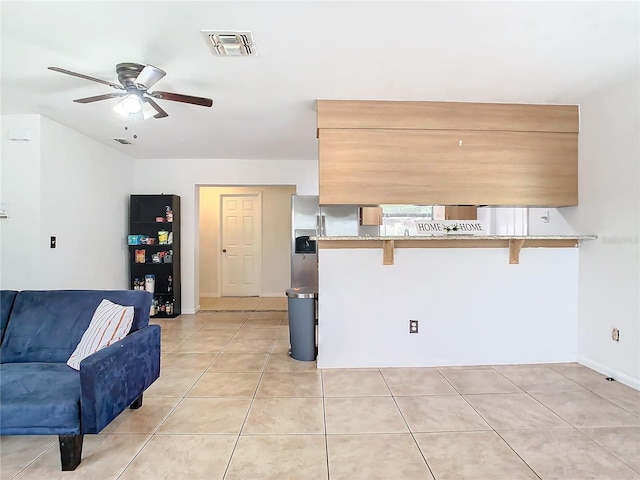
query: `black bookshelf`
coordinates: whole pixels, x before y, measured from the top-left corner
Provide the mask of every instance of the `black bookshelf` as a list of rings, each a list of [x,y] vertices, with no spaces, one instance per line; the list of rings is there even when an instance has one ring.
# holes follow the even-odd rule
[[[131,195],[129,213],[129,255],[130,289],[145,289],[145,279],[152,274],[154,280],[152,318],[172,318],[181,314],[180,237],[180,197],[176,195],[162,194],[160,195]]]

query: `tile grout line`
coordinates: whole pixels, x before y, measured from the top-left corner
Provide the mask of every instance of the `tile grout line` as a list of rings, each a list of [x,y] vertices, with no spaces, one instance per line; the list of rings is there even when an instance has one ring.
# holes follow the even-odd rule
[[[446,377],[442,372],[442,375],[460,395],[463,400],[469,405],[476,414],[480,416],[491,429],[508,447],[533,473],[538,479],[542,479],[541,478],[531,465],[527,462],[525,460],[511,445],[510,443],[506,441],[487,419],[467,400],[466,396],[459,391]],[[500,375],[505,378],[503,374],[492,367],[491,366],[491,370],[494,371]],[[514,383],[507,379],[511,383],[513,384],[524,393],[526,393],[524,390]]]
[[[579,428],[575,430],[577,430],[588,438],[593,442],[605,450],[616,458],[625,465],[635,472],[640,473],[640,467],[636,468],[628,463],[628,462],[619,456],[604,445],[603,445],[595,439],[591,437],[585,433]],[[583,427],[586,428],[613,428],[611,427]],[[638,428],[636,427],[614,427],[617,428]]]
[[[213,358],[209,364],[209,365],[198,377],[191,387],[187,391],[184,395],[183,399],[187,398],[189,394],[197,384],[203,377],[208,369],[215,360],[219,354],[220,355],[233,339],[237,333],[237,330],[232,337],[225,344],[220,350],[219,352],[180,352],[183,353],[216,353],[216,357]],[[203,328],[201,327],[198,331],[199,331]]]
[[[425,463],[430,473],[434,480],[437,480],[435,475],[424,453],[420,447],[416,439],[413,431],[409,425],[402,410],[398,404],[397,400],[384,375],[379,367],[377,370],[384,382],[401,416],[414,443]]]
[[[556,417],[565,422],[573,428],[576,429],[577,427],[570,422],[559,414],[554,411],[549,407],[536,398],[528,391],[510,379],[500,371],[492,367],[494,371],[500,375],[519,389],[525,394],[554,415]]]
[[[579,427],[563,417],[559,414],[536,398],[528,391],[516,384],[522,391],[543,407],[548,410],[554,415],[567,423],[571,429],[579,432],[593,442],[615,457],[634,471],[637,471],[612,451],[608,448],[600,444],[580,430],[580,428],[599,428],[597,427]],[[613,402],[587,387],[587,386],[577,382],[550,367],[547,367],[552,371],[561,375],[577,385],[585,389],[606,401],[627,411],[624,407],[621,407]],[[512,381],[501,372],[497,370],[496,371],[510,381]],[[511,447],[511,445],[496,431],[501,438]],[[562,391],[561,393],[571,393]],[[601,428],[607,428],[606,426]]]
[[[321,382],[322,405],[323,411],[324,439],[325,437],[325,454],[327,473],[327,480],[330,480],[331,475],[330,472],[329,451],[328,444],[328,433],[326,415],[325,388],[324,390],[324,375],[322,369],[317,369],[317,363],[316,365],[316,369],[319,370]]]
[[[148,439],[116,478],[116,480],[120,479],[135,460],[144,449],[158,433],[161,427],[183,402],[187,397],[188,394],[199,381],[221,352],[218,352],[199,376],[191,387],[184,394],[171,410],[151,433]],[[202,330],[202,326],[196,330],[187,338],[191,338],[194,334]],[[192,353],[190,352],[181,352],[184,353]],[[211,354],[215,352],[207,352]],[[156,397],[160,399],[164,397]]]
[[[135,460],[146,447],[155,436],[155,433],[151,433],[149,437],[122,470],[115,478],[115,480],[119,480],[126,472],[126,471],[132,464]],[[165,422],[168,416],[164,418],[160,425]],[[179,405],[182,402],[178,402]],[[174,411],[172,410],[171,414]],[[157,427],[160,428],[160,426]]]
[[[173,352],[176,353],[214,353],[216,354],[203,371],[202,371],[193,384],[183,395],[178,403],[173,407],[169,413],[152,432],[150,436],[141,448],[117,477],[116,480],[122,477],[122,476],[142,451],[157,434],[161,427],[167,420],[185,400],[198,382],[202,379],[204,375],[222,352],[235,336],[240,329],[247,321],[246,319],[236,331],[229,341],[225,345],[220,352]],[[203,330],[203,326],[201,326],[193,332],[187,338],[183,339],[181,343],[192,337],[197,333]]]
[[[538,479],[542,479],[541,478],[529,463],[525,461],[503,437],[499,433],[492,425],[467,399],[453,383],[447,378],[445,374],[440,371],[440,369],[437,369],[441,375],[454,389],[467,404],[489,427],[508,447],[533,473]],[[494,371],[504,377],[502,373],[491,367],[490,371]],[[524,392],[519,386],[507,379],[511,383],[515,385],[519,389]]]
[[[116,480],[120,479],[138,456],[150,442],[153,438],[157,436],[158,431],[167,420],[175,411],[185,398],[184,395],[161,421],[158,425],[150,434],[138,433],[129,433],[129,435],[149,435],[149,437],[138,451],[133,457],[127,464],[124,469],[120,472],[116,478]],[[151,397],[154,398],[176,398],[174,397]],[[128,435],[126,434],[120,434],[114,433],[108,435]]]
[[[615,402],[596,391],[584,384],[579,382],[556,370],[551,367],[547,367],[553,371],[566,378],[572,382],[585,389],[606,401],[640,418],[640,414],[636,413],[621,405]],[[599,374],[602,375],[602,380],[605,380],[605,375]],[[577,364],[582,367],[587,368],[580,364]]]
[[[513,451],[516,456],[521,459],[521,460],[533,473],[538,479],[542,480],[542,478],[530,464],[516,451],[513,447],[499,432],[494,429],[493,430],[498,437],[506,444],[511,451]]]
[[[43,456],[53,448],[55,448],[58,444],[58,443],[54,441],[54,443],[47,448],[46,448],[30,462],[29,462],[22,468],[13,476],[12,475],[11,480],[16,479],[17,479],[19,475],[32,465],[39,459]]]
[[[230,455],[226,466],[222,476],[222,480],[224,480],[226,477],[231,464],[244,428],[249,416],[259,388],[265,373],[268,365],[271,358],[271,353],[269,352],[266,360],[260,373],[260,377],[257,383],[246,414],[241,425],[235,442]],[[276,339],[281,327],[282,321],[281,319],[278,326],[278,330],[276,333]],[[275,339],[270,349],[272,349],[275,343]],[[248,322],[248,318],[243,325],[243,326]]]

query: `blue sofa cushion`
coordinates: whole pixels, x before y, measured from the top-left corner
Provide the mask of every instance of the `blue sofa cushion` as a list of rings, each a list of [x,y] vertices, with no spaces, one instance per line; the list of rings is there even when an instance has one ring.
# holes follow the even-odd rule
[[[19,292],[8,290],[2,290],[0,293],[0,341],[1,343],[5,331],[16,295]]]
[[[16,296],[0,352],[0,363],[50,362],[57,363],[65,363],[78,344],[89,324],[95,310],[103,299],[127,306],[134,306],[134,318],[131,333],[149,324],[149,307],[152,295],[148,292],[142,291],[78,290],[53,290],[51,291],[20,291]]]
[[[63,363],[33,363],[12,363],[0,365],[0,434],[5,435],[31,434],[40,435],[50,434],[63,435],[74,435],[80,433],[80,374]]]

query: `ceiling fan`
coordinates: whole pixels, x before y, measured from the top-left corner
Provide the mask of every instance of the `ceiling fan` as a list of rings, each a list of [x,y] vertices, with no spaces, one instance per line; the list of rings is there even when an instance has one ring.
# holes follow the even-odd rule
[[[150,65],[145,66],[135,63],[118,63],[116,68],[119,84],[103,80],[57,67],[48,67],[48,69],[54,71],[104,84],[121,91],[116,93],[111,93],[72,100],[78,103],[87,103],[114,98],[124,98],[113,109],[124,117],[140,115],[145,119],[152,117],[157,118],[165,118],[169,114],[157,104],[154,99],[175,101],[208,107],[212,107],[213,103],[212,99],[161,91],[147,91],[167,74],[166,72],[157,67]]]

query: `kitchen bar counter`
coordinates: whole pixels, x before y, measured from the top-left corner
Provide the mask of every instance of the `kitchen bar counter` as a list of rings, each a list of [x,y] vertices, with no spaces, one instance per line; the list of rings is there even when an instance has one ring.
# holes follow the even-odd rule
[[[596,235],[523,235],[467,235],[443,234],[441,235],[401,236],[317,236],[312,238],[319,241],[340,241],[344,240],[357,241],[390,240],[398,241],[433,240],[509,240],[513,239],[534,240],[576,240],[597,239]]]
[[[579,244],[598,238],[593,235],[446,235],[415,237],[373,237],[317,236],[319,284],[318,309],[318,368],[434,367],[440,366],[567,362],[576,360],[577,332],[577,300]],[[419,321],[418,332],[410,331],[410,322]]]
[[[509,248],[509,264],[518,264],[521,248],[576,248],[581,240],[593,240],[598,237],[594,235],[528,235],[524,236],[508,235],[468,235],[442,234],[440,235],[406,236],[318,236],[313,238],[318,241],[320,249],[377,248],[383,248],[383,265],[394,265],[394,248]]]

